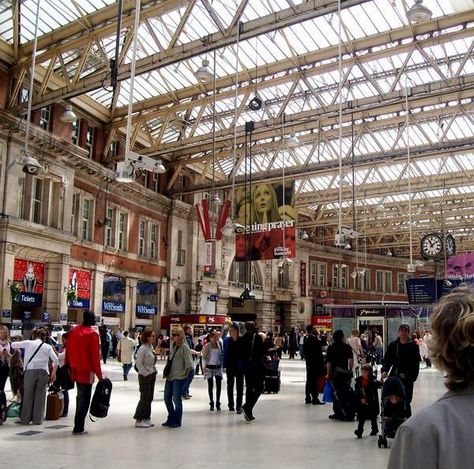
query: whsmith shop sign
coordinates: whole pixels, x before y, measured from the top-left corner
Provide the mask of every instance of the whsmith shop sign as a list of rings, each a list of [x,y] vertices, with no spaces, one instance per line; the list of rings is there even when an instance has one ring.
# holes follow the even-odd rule
[[[157,315],[158,311],[157,304],[158,300],[157,289],[157,284],[152,282],[138,281],[136,289],[136,314]]]
[[[103,290],[102,313],[125,313],[125,278],[109,275],[104,276]]]

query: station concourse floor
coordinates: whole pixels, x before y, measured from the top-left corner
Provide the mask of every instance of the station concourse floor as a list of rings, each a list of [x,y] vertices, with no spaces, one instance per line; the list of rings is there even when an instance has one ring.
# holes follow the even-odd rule
[[[183,426],[174,430],[159,425],[167,418],[163,398],[164,381],[161,377],[164,361],[157,361],[159,369],[152,412],[153,428],[135,428],[132,417],[138,400],[137,374],[131,370],[128,382],[122,381],[121,365],[112,359],[102,366],[106,376],[112,379],[114,385],[108,417],[95,423],[86,421],[86,435],[75,436],[71,434],[75,405],[75,391],[70,391],[71,402],[68,417],[55,421],[46,421],[40,426],[19,426],[10,418],[0,428],[0,459],[2,467],[29,468],[129,468],[138,467],[189,468],[285,468],[292,469],[322,467],[363,467],[367,469],[385,469],[390,449],[377,448],[377,437],[369,437],[370,422],[366,422],[365,435],[358,441],[353,432],[356,427],[356,422],[340,422],[327,419],[333,405],[316,406],[304,404],[305,365],[298,357],[294,360],[283,359],[281,363],[282,388],[279,394],[262,395],[254,410],[255,421],[247,423],[242,416],[228,411],[224,379],[222,397],[222,412],[209,412],[206,382],[201,375],[196,376],[191,386],[192,399],[184,401]],[[427,369],[423,365],[415,388],[413,406],[414,412],[433,402],[444,393],[442,375],[435,368]],[[31,431],[36,433],[30,435],[22,433]]]

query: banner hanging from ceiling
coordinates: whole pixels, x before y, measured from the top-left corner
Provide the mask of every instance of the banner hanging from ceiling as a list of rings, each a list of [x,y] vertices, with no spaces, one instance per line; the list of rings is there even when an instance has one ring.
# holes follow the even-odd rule
[[[283,256],[290,258],[295,257],[296,215],[294,203],[294,181],[289,181],[284,184],[280,183],[271,184],[263,183],[252,185],[252,191],[247,187],[238,187],[235,192],[235,208],[234,221],[244,227],[240,233],[236,234],[236,252],[235,261],[277,259]]]

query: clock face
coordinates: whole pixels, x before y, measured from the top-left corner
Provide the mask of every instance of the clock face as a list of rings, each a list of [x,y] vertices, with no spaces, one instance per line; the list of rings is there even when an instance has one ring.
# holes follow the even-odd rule
[[[456,252],[455,238],[450,234],[449,234],[445,236],[445,250],[447,257],[454,256]]]
[[[424,236],[421,241],[420,246],[421,254],[425,257],[430,258],[434,258],[439,256],[443,251],[443,242],[441,237],[438,234],[432,233]]]

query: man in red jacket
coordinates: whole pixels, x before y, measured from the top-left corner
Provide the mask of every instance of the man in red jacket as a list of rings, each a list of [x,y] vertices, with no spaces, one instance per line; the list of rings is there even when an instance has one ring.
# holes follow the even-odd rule
[[[95,323],[95,315],[89,311],[84,311],[83,316],[83,324],[75,327],[68,335],[68,340],[66,350],[66,358],[65,362],[69,365],[72,381],[76,382],[77,391],[76,406],[73,434],[82,434],[86,433],[84,430],[85,421],[89,408],[91,399],[92,387],[95,375],[102,380],[102,373],[100,365],[99,336],[92,328]]]

